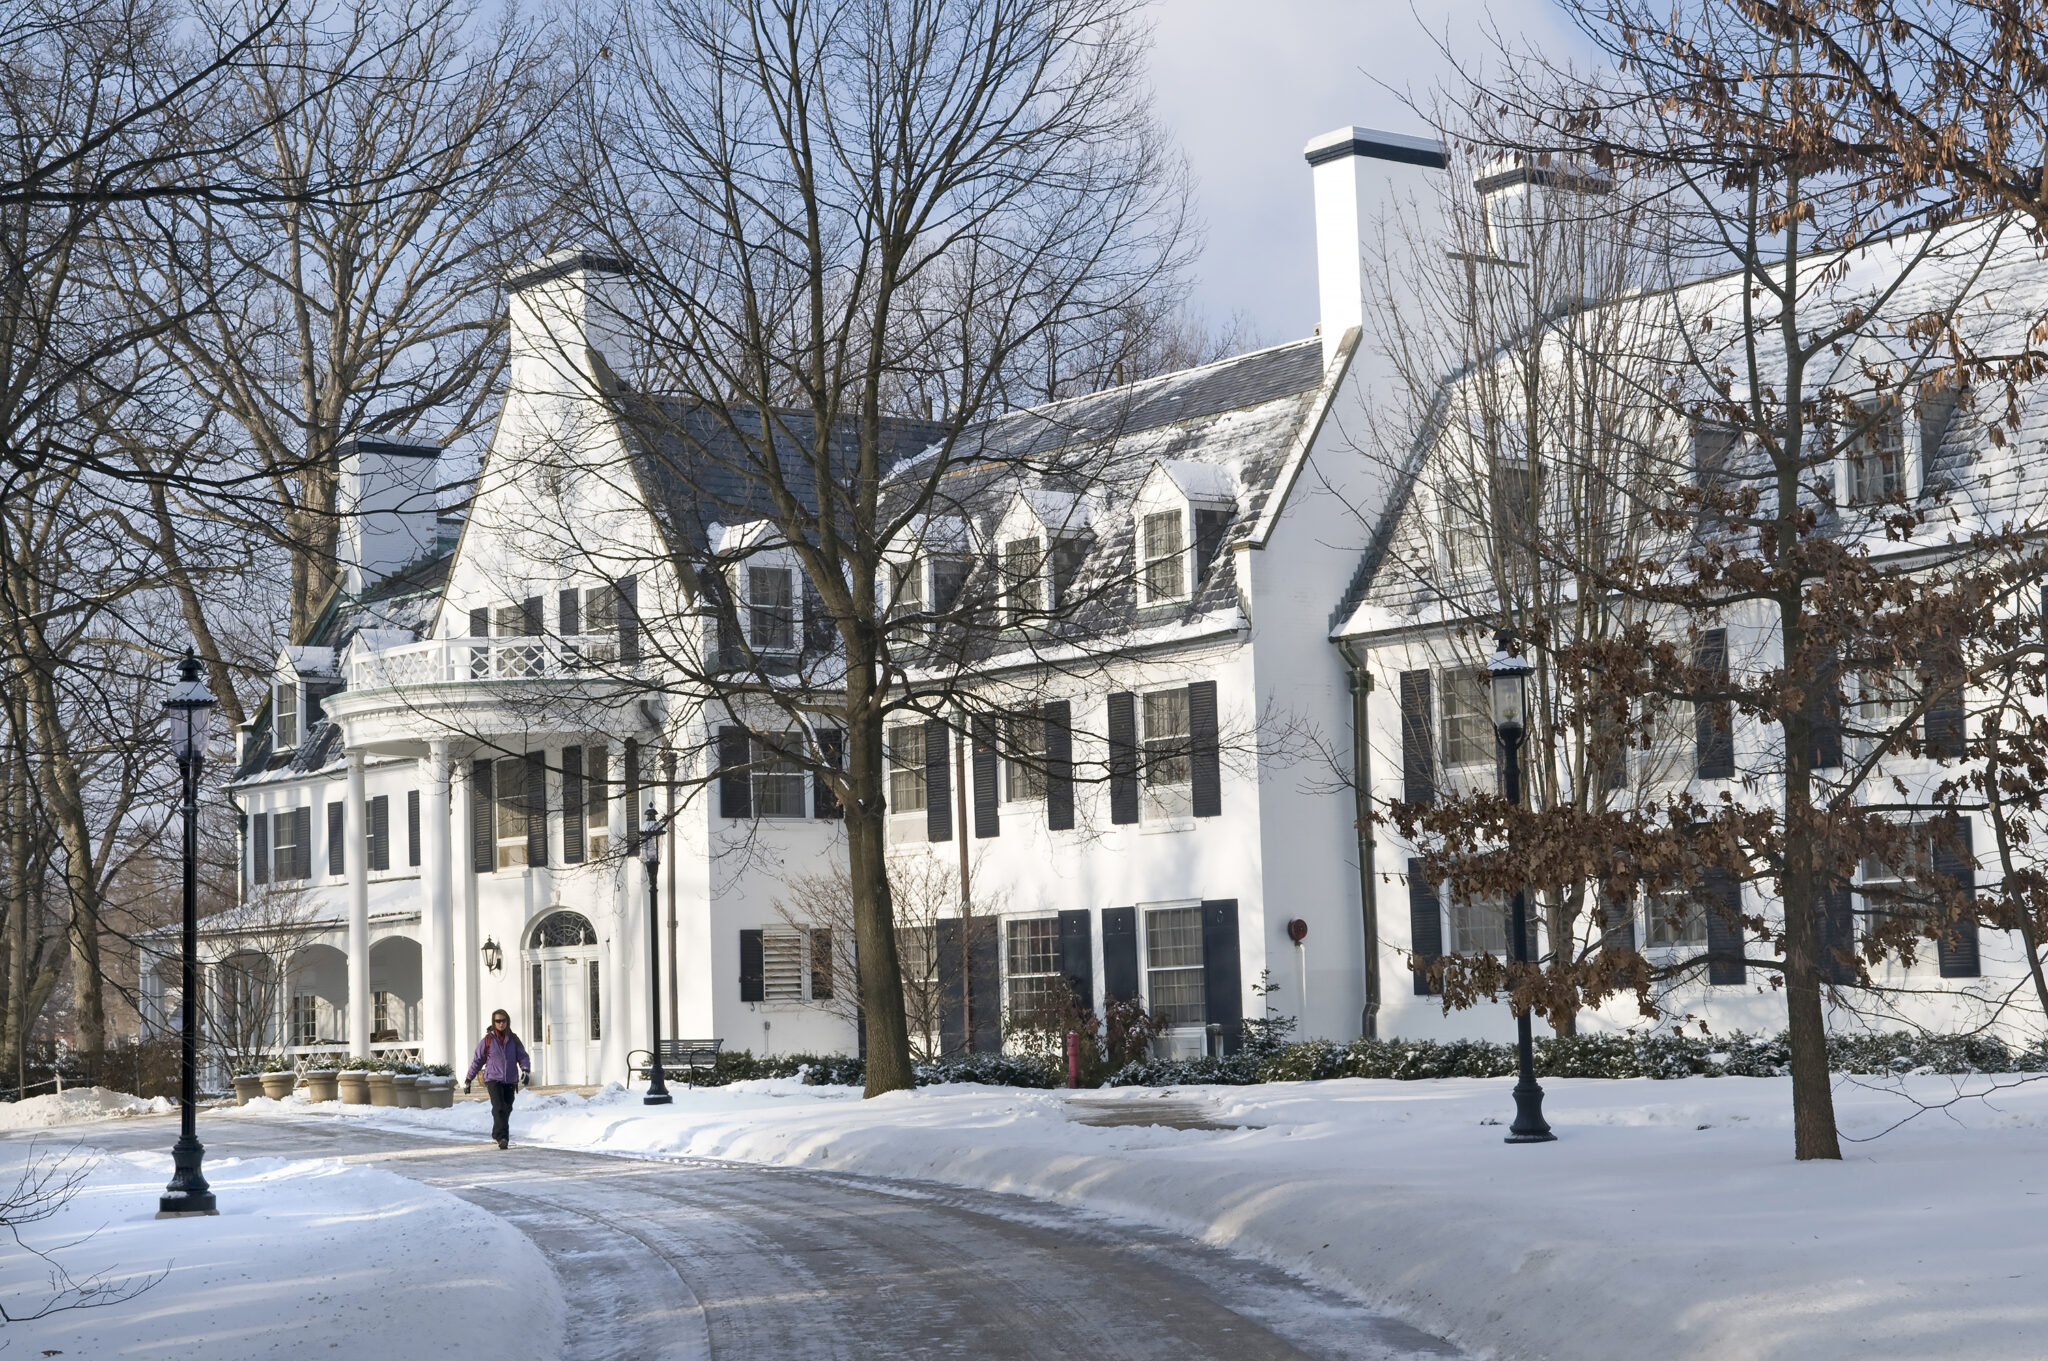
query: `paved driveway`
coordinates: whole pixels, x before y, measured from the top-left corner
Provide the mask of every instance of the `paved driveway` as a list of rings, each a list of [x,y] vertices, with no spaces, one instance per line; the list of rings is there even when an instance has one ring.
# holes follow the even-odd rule
[[[450,1191],[513,1223],[533,1239],[558,1272],[570,1306],[568,1357],[597,1360],[713,1357],[725,1361],[869,1361],[876,1358],[1084,1358],[1088,1361],[1378,1361],[1459,1355],[1437,1340],[1259,1264],[1175,1237],[1021,1199],[918,1183],[700,1161],[643,1161],[514,1145],[509,1151],[316,1117],[283,1119],[225,1116],[201,1120],[209,1156],[337,1157],[373,1165]],[[177,1128],[171,1119],[148,1119],[79,1128],[83,1141],[110,1149],[169,1148]]]

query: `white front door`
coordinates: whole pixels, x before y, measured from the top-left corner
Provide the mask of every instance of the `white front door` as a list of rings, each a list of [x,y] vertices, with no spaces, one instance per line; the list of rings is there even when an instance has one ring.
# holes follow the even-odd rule
[[[556,911],[543,920],[530,935],[526,959],[532,1034],[529,1038],[536,1082],[548,1085],[589,1085],[599,1070],[600,963],[597,936],[585,918],[570,911]]]

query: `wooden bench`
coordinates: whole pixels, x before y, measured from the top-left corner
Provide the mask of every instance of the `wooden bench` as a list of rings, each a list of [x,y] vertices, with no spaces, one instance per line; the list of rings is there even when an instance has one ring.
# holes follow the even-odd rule
[[[723,1041],[719,1039],[662,1040],[659,1044],[661,1062],[665,1076],[715,1066]],[[629,1055],[629,1068],[635,1076],[646,1078],[651,1073],[652,1056],[648,1050],[634,1050]]]

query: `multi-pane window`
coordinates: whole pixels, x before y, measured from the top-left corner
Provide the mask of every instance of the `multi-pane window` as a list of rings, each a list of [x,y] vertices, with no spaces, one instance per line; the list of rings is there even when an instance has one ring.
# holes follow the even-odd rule
[[[1153,1011],[1163,1013],[1171,1025],[1201,1025],[1207,1018],[1201,911],[1199,907],[1150,909],[1145,913],[1148,1001]]]
[[[1474,898],[1452,897],[1449,906],[1450,946],[1452,953],[1468,955],[1490,954],[1505,959],[1508,951],[1508,916],[1506,900],[1497,895],[1484,895]]]
[[[889,770],[889,807],[891,812],[900,813],[923,811],[926,807],[926,760],[924,728],[920,723],[890,728],[887,735]]]
[[[273,703],[273,749],[280,753],[295,750],[300,743],[300,688],[295,679],[278,684],[275,688]]]
[[[1442,673],[1442,696],[1444,757],[1446,767],[1489,766],[1494,763],[1497,737],[1491,720],[1488,674],[1478,668],[1461,668]]]
[[[1897,404],[1888,404],[1876,412],[1865,412],[1862,418],[1869,423],[1857,436],[1848,455],[1849,499],[1852,504],[1865,505],[1878,503],[1897,494],[1903,488],[1904,474],[1902,412]]]
[[[1448,480],[1439,491],[1439,520],[1442,526],[1447,570],[1455,577],[1486,571],[1490,564],[1487,518],[1483,511],[1484,483],[1463,479]]]
[[[290,1017],[291,1043],[296,1046],[311,1046],[318,1042],[317,996],[311,992],[298,992],[292,996]]]
[[[402,1011],[402,1006],[390,991],[378,990],[372,993],[372,1023],[373,1037],[382,1040],[394,1040],[399,1038],[393,1016]]]
[[[789,567],[748,566],[747,574],[748,635],[752,646],[761,652],[787,652],[795,650],[796,627],[795,572]]]
[[[586,963],[587,977],[588,1034],[591,1041],[602,1040],[600,996],[600,973],[598,960],[591,960]]]
[[[1916,884],[1924,882],[1932,867],[1932,842],[1924,831],[1916,831],[1895,863],[1877,855],[1865,856],[1861,862],[1857,888],[1865,918],[1871,929],[1882,925],[1887,918],[1906,918],[1919,914],[1924,906],[1917,898]]]
[[[1044,610],[1044,555],[1042,541],[1035,537],[1007,541],[1002,547],[1002,563],[1007,615],[1012,623],[1021,623],[1042,617]]]
[[[1043,798],[1046,792],[1045,745],[1045,726],[1042,714],[1035,711],[1005,718],[1006,738],[1005,774],[1006,797],[1013,801]]]
[[[968,559],[956,557],[933,558],[930,563],[931,581],[931,610],[937,614],[945,614],[954,610],[964,589],[971,565]]]
[[[1063,1008],[1068,990],[1061,972],[1057,916],[1005,921],[1005,969],[1008,992],[1008,1016],[1018,1020],[1054,1015]]]
[[[608,586],[585,589],[582,593],[581,619],[578,626],[580,634],[590,640],[580,646],[581,656],[593,662],[613,661],[617,654],[618,616],[618,599],[616,589]]]
[[[609,806],[608,757],[607,748],[601,745],[587,748],[585,755],[585,839],[587,859],[596,860],[605,856],[608,845]]]
[[[1187,689],[1180,688],[1143,695],[1143,730],[1145,815],[1158,818],[1188,817],[1192,810],[1192,757]]]
[[[1653,766],[1666,776],[1675,772],[1689,776],[1695,764],[1697,740],[1695,709],[1691,701],[1670,697],[1650,697],[1643,701],[1649,746],[1653,759]]]
[[[1179,510],[1144,515],[1141,526],[1140,539],[1143,565],[1142,569],[1147,603],[1181,599],[1186,593],[1186,571],[1183,517]]]
[[[763,958],[763,999],[768,1002],[804,1000],[804,933],[794,929],[765,929],[762,934]]]
[[[493,772],[495,799],[496,866],[500,869],[523,867],[528,864],[528,813],[527,764],[523,757],[498,759]]]
[[[1909,669],[1902,667],[1874,667],[1859,671],[1857,679],[1856,727],[1862,730],[1866,754],[1911,722],[1921,700],[1917,679]]]
[[[752,792],[754,813],[761,817],[800,818],[805,816],[805,780],[803,768],[789,755],[799,748],[802,738],[800,733],[788,732],[772,738],[752,737]]]
[[[899,618],[923,613],[925,606],[924,575],[923,563],[915,560],[894,565],[890,573],[893,581],[890,618]]]
[[[310,878],[311,849],[309,844],[311,827],[310,809],[296,809],[273,816],[273,876],[279,883]]]
[[[1695,892],[1684,890],[1665,890],[1650,894],[1646,906],[1646,945],[1653,947],[1703,947],[1707,942],[1706,900]]]

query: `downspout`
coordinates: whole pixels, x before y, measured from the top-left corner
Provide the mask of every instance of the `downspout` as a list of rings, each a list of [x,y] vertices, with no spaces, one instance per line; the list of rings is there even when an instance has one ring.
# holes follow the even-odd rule
[[[1378,1039],[1377,1020],[1381,1002],[1375,857],[1376,838],[1371,828],[1371,793],[1368,697],[1373,687],[1372,678],[1348,639],[1340,639],[1337,644],[1349,667],[1352,702],[1353,782],[1361,898],[1365,1001],[1360,1031],[1365,1039]]]

